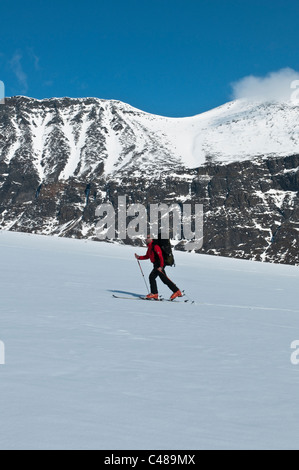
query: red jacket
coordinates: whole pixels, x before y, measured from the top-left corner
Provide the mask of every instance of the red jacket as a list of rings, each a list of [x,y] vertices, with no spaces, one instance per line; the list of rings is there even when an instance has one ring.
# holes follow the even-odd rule
[[[152,263],[156,263],[158,260],[160,264],[159,268],[160,267],[164,268],[164,260],[161,248],[157,245],[154,245],[153,247],[153,242],[151,242],[148,246],[148,248],[145,256],[139,256],[139,259],[143,260],[150,259]]]

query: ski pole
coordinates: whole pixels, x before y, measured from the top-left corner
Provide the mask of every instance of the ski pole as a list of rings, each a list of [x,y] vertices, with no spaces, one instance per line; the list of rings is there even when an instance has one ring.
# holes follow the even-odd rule
[[[138,264],[144,280],[148,293],[150,293],[149,290],[148,286],[145,279],[143,271],[140,264],[139,260],[137,259]]]

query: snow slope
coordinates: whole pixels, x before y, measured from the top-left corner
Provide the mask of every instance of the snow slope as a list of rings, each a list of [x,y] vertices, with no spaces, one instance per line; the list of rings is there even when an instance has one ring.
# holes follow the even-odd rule
[[[222,105],[214,109],[192,117],[182,118],[170,118],[150,115],[142,112],[136,113],[135,120],[143,120],[144,129],[149,129],[155,136],[162,134],[173,154],[177,156],[187,168],[194,168],[204,164],[212,159],[213,162],[226,164],[236,161],[241,161],[263,156],[264,157],[282,156],[296,154],[299,150],[299,107],[291,102],[262,102],[243,99],[239,99]]]
[[[132,248],[111,244],[7,232],[0,234],[1,272],[0,339],[5,344],[5,364],[0,366],[0,449],[298,449],[299,411],[299,366],[291,363],[291,342],[299,338],[298,268],[183,253],[176,253],[177,268],[168,269],[168,274],[197,301],[195,305],[112,299],[112,291],[144,294],[145,288]],[[144,272],[149,273],[150,263],[144,262]],[[166,288],[160,286],[162,295],[170,294]]]

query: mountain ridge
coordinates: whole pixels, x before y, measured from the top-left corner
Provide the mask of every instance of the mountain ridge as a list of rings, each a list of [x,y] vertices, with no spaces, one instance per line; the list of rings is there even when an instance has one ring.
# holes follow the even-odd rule
[[[13,157],[18,149],[17,143],[23,135],[22,130],[32,137],[32,150],[35,154],[36,165],[41,181],[48,176],[53,164],[52,152],[53,134],[64,148],[64,161],[59,167],[58,179],[67,179],[68,177],[100,170],[99,165],[103,165],[102,171],[108,176],[120,171],[138,175],[138,166],[148,166],[146,161],[164,171],[166,166],[193,169],[212,161],[219,164],[259,157],[285,156],[297,153],[299,146],[299,107],[289,103],[251,103],[244,100],[232,101],[216,108],[194,116],[181,118],[170,118],[150,114],[117,100],[102,100],[98,98],[53,98],[41,100],[24,97],[7,99],[6,107],[17,109],[15,114],[11,111],[9,116],[12,132],[15,125],[15,138],[8,136],[14,145],[7,160]],[[23,111],[25,115],[17,124],[18,115],[17,110]],[[26,104],[31,114],[26,119]],[[56,158],[58,149],[54,148]]]

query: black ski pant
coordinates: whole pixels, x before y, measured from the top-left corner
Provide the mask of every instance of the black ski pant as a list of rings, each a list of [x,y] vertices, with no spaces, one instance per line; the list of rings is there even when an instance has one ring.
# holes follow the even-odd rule
[[[162,282],[168,286],[171,291],[176,292],[179,290],[177,286],[168,278],[165,272],[165,269],[163,268],[161,273],[158,269],[159,265],[154,265],[154,267],[152,271],[149,276],[150,286],[152,295],[153,294],[157,294],[158,292],[157,286],[156,279],[159,276]]]

